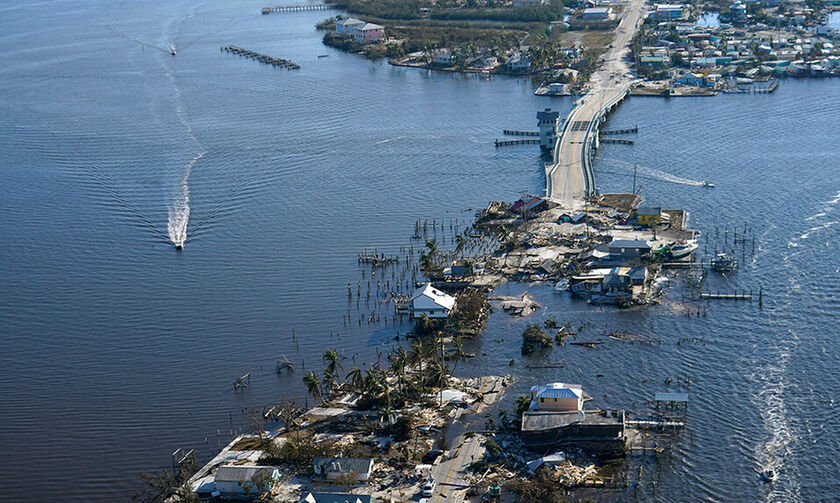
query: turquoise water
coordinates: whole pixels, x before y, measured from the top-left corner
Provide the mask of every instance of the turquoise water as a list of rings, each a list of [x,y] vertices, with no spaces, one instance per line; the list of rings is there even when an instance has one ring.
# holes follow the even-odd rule
[[[38,4],[0,3],[0,148],[4,178],[0,225],[0,316],[3,461],[7,468],[0,489],[8,500],[127,501],[141,471],[168,466],[175,447],[194,448],[203,460],[246,423],[241,410],[287,396],[306,401],[299,374],[275,376],[273,363],[283,354],[307,369],[319,369],[322,349],[335,346],[358,364],[370,363],[407,327],[357,321],[357,316],[388,311],[375,303],[347,303],[346,284],[369,281],[369,273],[357,265],[356,254],[367,246],[399,254],[409,243],[417,218],[465,224],[487,202],[543,190],[543,163],[534,147],[493,148],[503,128],[534,129],[536,111],[550,105],[565,112],[571,105],[569,98],[537,98],[529,80],[475,77],[391,67],[323,47],[313,25],[330,11],[262,16],[254,2],[203,4],[181,1],[164,5],[54,2]],[[785,80],[774,95],[662,100],[632,97],[616,111],[611,126],[640,125],[635,146],[605,145],[598,154],[597,181],[603,190],[628,190],[635,162],[649,202],[688,208],[711,248],[715,229],[749,224],[760,238],[757,256],[732,278],[713,280],[715,289],[765,286],[765,305],[711,304],[706,318],[689,318],[671,302],[647,311],[596,311],[540,286],[506,285],[501,293],[528,289],[546,303],[544,315],[596,324],[594,331],[621,329],[654,334],[661,346],[605,344],[595,351],[563,346],[543,358],[573,362],[561,371],[527,371],[517,351],[523,322],[496,312],[487,333],[472,350],[488,354],[458,367],[463,373],[513,372],[521,377],[518,391],[547,380],[578,381],[602,405],[630,407],[665,389],[665,377],[691,376],[691,423],[674,453],[658,465],[659,483],[644,483],[641,493],[650,500],[814,501],[839,492],[832,446],[837,444],[836,385],[837,230],[838,82]],[[233,44],[297,62],[302,70],[289,72],[219,52],[219,46]],[[773,487],[757,483],[756,469],[769,463],[781,471]],[[231,381],[250,371],[252,387],[236,394]],[[685,180],[709,180],[715,190],[684,184]],[[185,236],[186,249],[176,254],[171,239]],[[676,345],[682,338],[702,338],[706,344]],[[632,491],[615,498],[633,500]]]

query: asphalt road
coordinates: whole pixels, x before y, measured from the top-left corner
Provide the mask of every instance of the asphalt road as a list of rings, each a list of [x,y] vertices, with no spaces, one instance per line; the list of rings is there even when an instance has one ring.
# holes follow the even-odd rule
[[[630,0],[625,9],[619,25],[616,29],[613,47],[605,53],[601,67],[590,79],[590,92],[581,98],[568,119],[569,125],[565,134],[559,139],[554,152],[553,166],[547,174],[547,195],[570,207],[580,204],[587,193],[585,156],[587,151],[586,146],[593,132],[597,133],[598,127],[591,123],[600,119],[604,105],[625,94],[630,84],[629,79],[625,75],[629,69],[626,59],[630,51],[629,45],[642,19],[644,0]]]

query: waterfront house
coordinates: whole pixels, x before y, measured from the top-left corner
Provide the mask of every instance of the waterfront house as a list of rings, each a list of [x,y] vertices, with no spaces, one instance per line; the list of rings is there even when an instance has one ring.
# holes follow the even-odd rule
[[[527,447],[538,450],[557,447],[561,448],[570,447],[598,454],[623,454],[626,447],[626,438],[624,424],[624,410],[578,410],[576,411],[527,411],[523,413],[520,428],[522,439]]]
[[[300,503],[375,503],[376,501],[373,496],[365,494],[339,493],[318,493],[308,492],[301,496]]]
[[[650,253],[651,247],[647,241],[637,240],[613,240],[609,246],[609,257],[611,261],[637,261],[642,259]]]
[[[368,480],[372,472],[373,466],[373,458],[318,457],[313,458],[313,470],[315,474],[324,476],[328,480],[332,480],[343,479],[355,482]]]
[[[240,498],[249,496],[254,497],[270,492],[273,487],[281,478],[278,469],[274,467],[262,466],[232,465],[225,465],[217,468],[214,478],[216,491],[224,498]]]
[[[605,21],[610,20],[614,18],[613,9],[612,7],[595,7],[584,9],[583,13],[579,16],[581,20],[592,21]]]
[[[531,387],[531,403],[528,411],[523,413],[521,423],[521,433],[526,446],[537,449],[544,449],[550,447],[571,446],[598,453],[622,453],[625,445],[624,420],[624,411],[591,411],[583,409],[584,394],[580,385],[560,383],[545,384]]]
[[[433,319],[440,319],[447,318],[455,305],[455,298],[433,287],[429,282],[424,286],[417,289],[410,299],[410,307],[414,318],[419,319],[424,314]]]
[[[556,382],[548,384],[533,386],[530,391],[531,399],[529,410],[536,411],[578,411],[582,409],[583,403],[583,394],[581,385]]]
[[[375,43],[383,39],[385,35],[383,26],[372,23],[365,23],[360,26],[356,26],[354,34],[357,43],[364,45],[365,44]]]
[[[448,67],[453,65],[454,61],[454,55],[450,50],[446,49],[441,49],[434,52],[432,61],[434,65],[444,67]]]
[[[352,17],[348,18],[342,19],[336,22],[336,34],[345,34],[349,35],[354,36],[355,34],[356,27],[362,26],[366,24],[364,21]]]
[[[511,71],[518,72],[525,72],[530,70],[531,65],[530,58],[526,55],[520,52],[516,52],[514,55],[509,58],[506,64],[507,68]]]

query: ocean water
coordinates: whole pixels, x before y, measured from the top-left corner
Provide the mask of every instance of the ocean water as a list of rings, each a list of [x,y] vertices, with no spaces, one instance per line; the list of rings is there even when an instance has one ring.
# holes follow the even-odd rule
[[[374,277],[356,259],[365,247],[406,255],[417,219],[442,222],[441,240],[489,201],[542,192],[542,161],[534,145],[497,149],[492,144],[503,128],[534,129],[536,111],[548,105],[567,112],[571,99],[535,97],[528,79],[474,77],[393,67],[323,47],[313,25],[333,12],[260,15],[260,3],[129,2],[0,3],[0,154],[3,176],[0,218],[0,383],[4,390],[1,413],[2,500],[128,501],[142,471],[167,467],[174,448],[192,448],[204,460],[246,423],[242,410],[290,396],[305,404],[301,370],[319,370],[322,350],[338,346],[350,364],[370,364],[408,328],[388,319],[388,308],[366,299],[367,282],[411,282],[403,265]],[[638,491],[610,493],[613,499],[671,501],[830,501],[840,490],[837,474],[837,251],[840,191],[837,175],[840,82],[834,80],[785,81],[772,95],[685,99],[631,98],[615,112],[610,125],[639,125],[635,146],[603,145],[595,165],[601,190],[630,190],[634,163],[649,203],[690,209],[692,226],[704,232],[704,248],[724,247],[724,230],[747,225],[758,238],[755,258],[748,252],[737,275],[710,279],[710,289],[764,289],[764,303],[691,304],[707,315],[686,317],[677,277],[663,305],[640,311],[595,310],[539,285],[506,285],[499,293],[528,291],[546,305],[532,320],[514,320],[499,312],[471,350],[487,354],[459,365],[459,374],[511,372],[522,378],[508,400],[534,383],[555,380],[580,382],[595,399],[594,406],[639,407],[671,377],[690,376],[690,424],[670,456],[653,463]],[[594,350],[565,345],[534,361],[564,359],[565,369],[527,371],[518,350],[523,324],[550,316],[589,324],[592,338],[611,328],[646,334],[659,342],[654,346],[611,341]],[[294,72],[219,52],[228,43],[291,60],[303,67]],[[757,469],[775,465],[781,476],[773,486],[758,483]],[[296,373],[277,376],[273,365],[282,354],[296,363]],[[234,392],[232,380],[250,371],[251,387]],[[363,294],[348,301],[347,285]],[[704,179],[717,185],[713,190],[696,186]],[[183,240],[186,250],[176,253],[173,242]]]

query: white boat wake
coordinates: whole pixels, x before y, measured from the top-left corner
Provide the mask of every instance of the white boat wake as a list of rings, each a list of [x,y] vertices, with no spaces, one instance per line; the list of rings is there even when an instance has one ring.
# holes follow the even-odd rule
[[[660,180],[672,183],[693,186],[703,186],[704,182],[681,177],[662,171],[645,166],[640,165],[636,165],[638,174],[644,177]],[[618,167],[625,168],[632,171],[634,167],[634,163],[612,159],[599,158],[596,160]]]
[[[187,237],[187,227],[189,222],[190,210],[190,205],[189,178],[192,168],[195,164],[205,153],[201,152],[192,159],[185,168],[184,175],[181,180],[180,189],[180,193],[175,195],[175,200],[171,206],[169,206],[168,231],[169,239],[180,249],[184,248]]]

